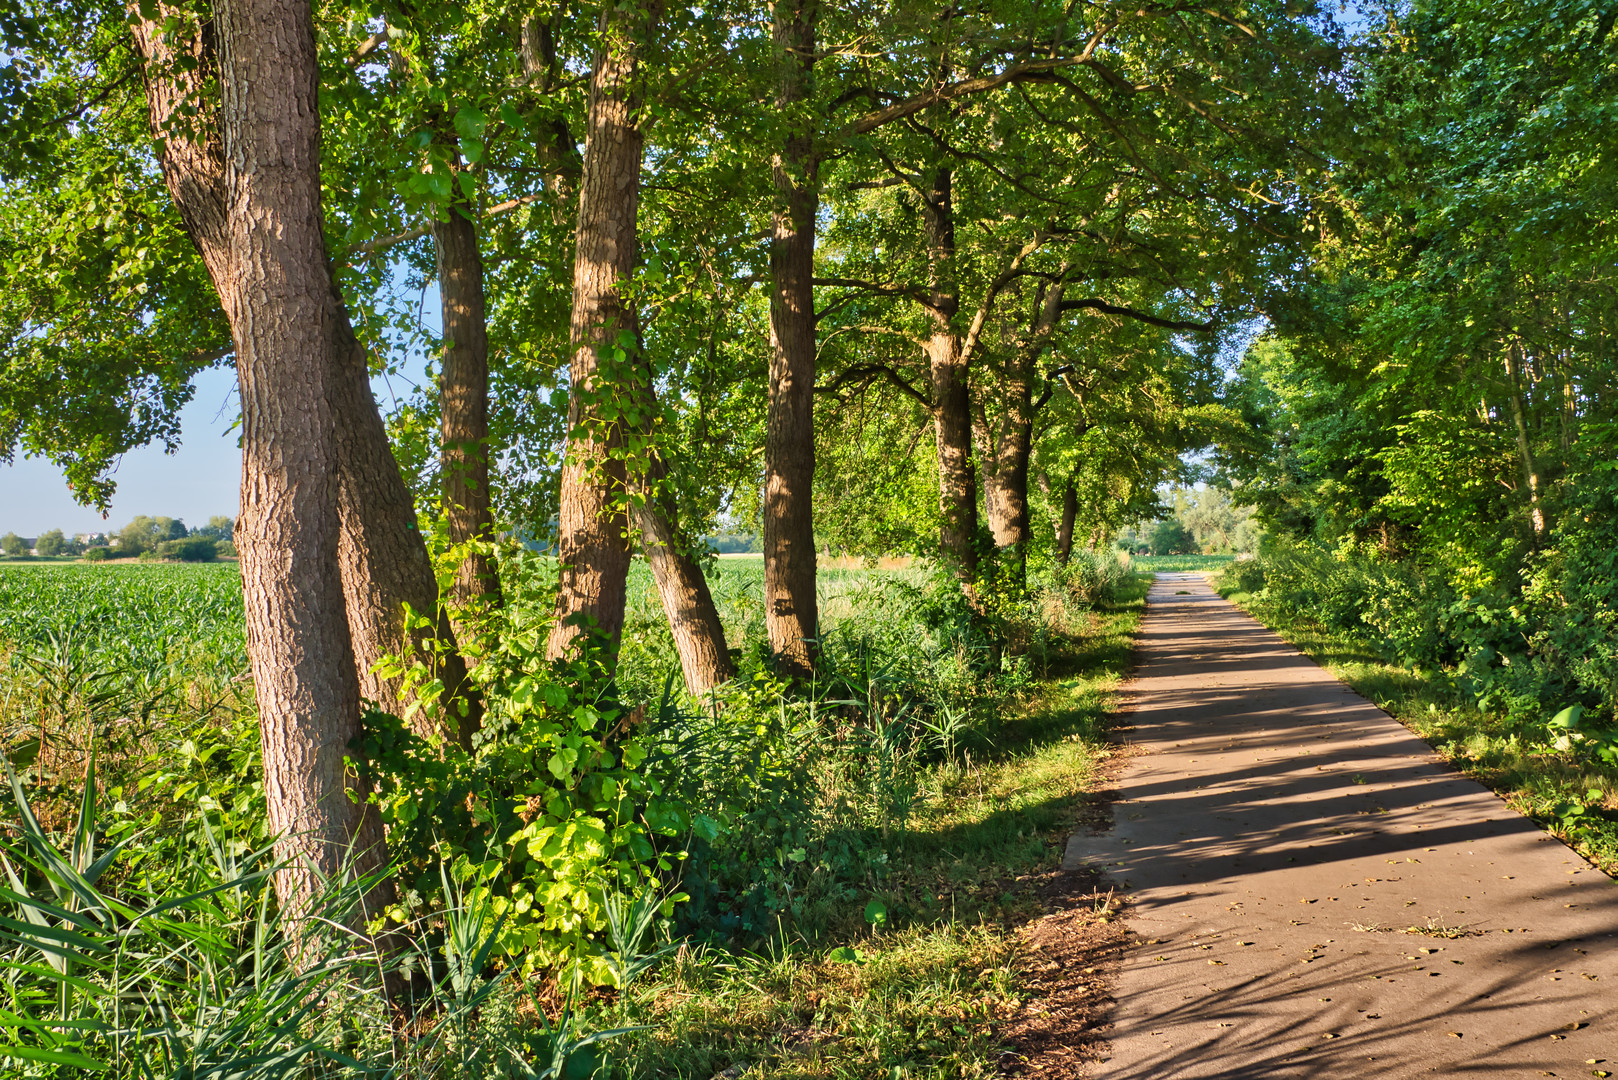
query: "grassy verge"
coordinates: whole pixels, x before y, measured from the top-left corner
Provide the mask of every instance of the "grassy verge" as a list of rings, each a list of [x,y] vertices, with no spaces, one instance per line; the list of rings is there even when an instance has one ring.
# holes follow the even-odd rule
[[[1002,1027],[1030,992],[1019,970],[1017,928],[1042,909],[1034,879],[1058,866],[1064,841],[1083,814],[1108,753],[1107,733],[1113,692],[1129,665],[1133,635],[1143,604],[1146,583],[1140,579],[1127,595],[1063,638],[1039,693],[1004,727],[997,746],[966,761],[934,769],[923,807],[875,890],[871,925],[854,912],[840,933],[820,933],[813,948],[788,928],[762,952],[746,955],[709,947],[685,947],[648,982],[634,990],[627,1014],[656,1028],[621,1051],[632,1075],[709,1079],[745,1063],[751,1078],[837,1078],[986,1077],[995,1075],[1003,1048]]]
[[[1215,579],[1216,588],[1225,596],[1412,730],[1455,768],[1500,794],[1510,806],[1541,824],[1608,875],[1618,877],[1618,768],[1547,751],[1542,732],[1527,732],[1494,713],[1482,711],[1458,691],[1451,675],[1441,670],[1411,668],[1384,659],[1371,642],[1297,618],[1288,618],[1265,603],[1262,596],[1232,590]]]

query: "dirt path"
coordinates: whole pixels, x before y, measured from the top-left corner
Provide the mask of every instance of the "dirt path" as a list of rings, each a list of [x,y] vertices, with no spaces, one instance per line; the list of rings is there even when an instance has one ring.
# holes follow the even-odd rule
[[[1121,778],[1113,832],[1071,839],[1064,864],[1100,863],[1130,894],[1133,941],[1119,974],[1111,1059],[1096,1070],[1103,1078],[1455,1076],[1580,1077],[1618,1075],[1618,886],[1483,788],[1451,772],[1406,729],[1212,592],[1199,574],[1159,574],[1142,624],[1129,739],[1140,750]]]

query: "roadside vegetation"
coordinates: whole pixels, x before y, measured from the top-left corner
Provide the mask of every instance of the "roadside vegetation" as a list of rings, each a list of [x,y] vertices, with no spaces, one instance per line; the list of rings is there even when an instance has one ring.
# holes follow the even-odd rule
[[[1038,569],[1026,602],[989,625],[963,605],[956,587],[917,571],[847,571],[827,576],[824,681],[796,691],[745,658],[735,684],[702,701],[671,692],[672,651],[666,624],[630,622],[616,701],[594,704],[641,717],[639,782],[659,793],[636,815],[654,859],[600,879],[598,908],[581,910],[586,933],[532,920],[509,903],[545,880],[489,819],[414,846],[404,805],[428,817],[437,768],[417,775],[411,800],[393,805],[395,872],[409,883],[389,916],[416,944],[385,954],[341,927],[366,883],[336,881],[315,901],[336,927],[317,941],[321,964],[299,965],[269,896],[269,826],[234,567],[0,568],[0,640],[5,646],[1,716],[15,782],[4,800],[20,822],[4,845],[41,925],[7,929],[15,1033],[39,1052],[10,1060],[8,1075],[68,1075],[97,1061],[122,1076],[182,1059],[198,1066],[298,1061],[306,1075],[364,1075],[370,1070],[505,1075],[705,1077],[745,1063],[755,1076],[993,1076],[1006,1049],[1003,1027],[1027,996],[1016,928],[1044,909],[1030,877],[1051,872],[1106,757],[1110,693],[1127,667],[1145,582],[1109,559],[1082,555],[1067,568]],[[734,641],[759,641],[758,564],[724,567],[715,580]],[[393,968],[430,1030],[381,1039],[394,1021],[365,988]],[[484,760],[480,798],[507,825],[526,825],[491,797],[502,776]],[[527,621],[520,580],[510,577],[505,627]],[[503,565],[544,578],[549,560],[508,555]],[[345,1015],[308,1009],[311,993],[342,995]],[[578,873],[601,873],[599,861],[577,850]],[[644,566],[630,580],[656,601]],[[592,1035],[634,1028],[598,1045]],[[609,745],[627,758],[628,737]]]
[[[1347,15],[1322,0],[1209,5],[1032,2],[370,3],[18,0],[0,23],[0,459],[49,458],[84,505],[109,510],[123,453],[176,442],[200,370],[235,370],[241,516],[198,529],[146,516],[84,554],[98,561],[239,559],[235,567],[26,567],[27,539],[1,537],[8,809],[0,900],[0,1054],[20,1072],[166,1077],[683,1075],[742,1066],[783,1075],[984,1075],[1018,986],[1008,928],[1025,906],[1014,873],[1041,862],[1098,757],[1099,717],[1139,588],[1116,546],[1179,568],[1272,546],[1232,565],[1234,587],[1450,685],[1486,719],[1443,736],[1513,777],[1600,847],[1615,738],[1618,174],[1611,136],[1618,23],[1609,0],[1414,0]]]

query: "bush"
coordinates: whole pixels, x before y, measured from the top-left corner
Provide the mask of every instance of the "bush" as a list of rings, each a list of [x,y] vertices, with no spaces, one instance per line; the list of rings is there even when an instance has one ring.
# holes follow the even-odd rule
[[[206,537],[190,537],[185,539],[170,540],[159,542],[155,548],[155,554],[161,559],[184,562],[205,562],[214,561],[218,556],[218,544],[214,539]]]
[[[35,549],[40,556],[60,556],[68,551],[69,542],[60,529],[53,529],[42,534],[36,542]]]
[[[109,560],[112,556],[112,552],[110,548],[105,546],[96,546],[85,549],[82,557],[84,561],[96,562]]]

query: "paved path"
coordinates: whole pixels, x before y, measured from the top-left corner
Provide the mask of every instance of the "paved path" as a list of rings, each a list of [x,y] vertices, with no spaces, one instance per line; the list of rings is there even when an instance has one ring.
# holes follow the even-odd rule
[[[1097,1071],[1105,1080],[1190,1078],[1447,1076],[1530,1077],[1618,1076],[1618,886],[1481,787],[1444,768],[1424,742],[1212,592],[1199,574],[1159,574],[1141,628],[1129,739],[1142,752],[1125,766],[1113,833],[1072,839],[1067,863],[1100,862],[1129,891],[1135,941],[1119,976],[1112,1058]]]

